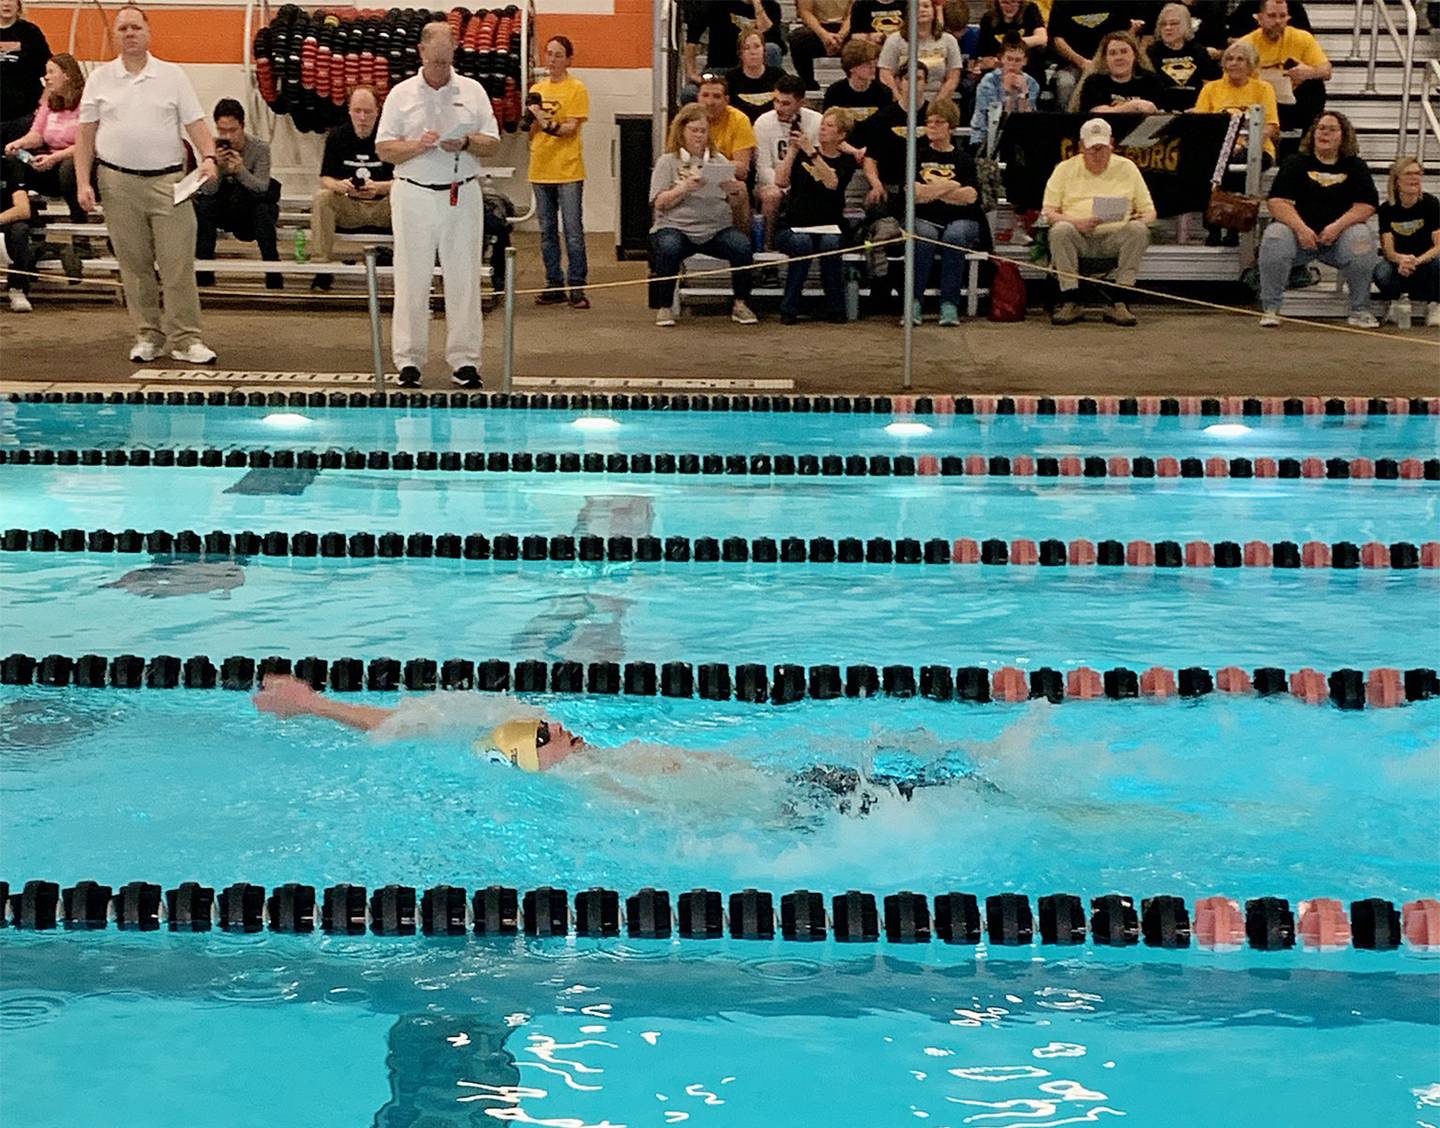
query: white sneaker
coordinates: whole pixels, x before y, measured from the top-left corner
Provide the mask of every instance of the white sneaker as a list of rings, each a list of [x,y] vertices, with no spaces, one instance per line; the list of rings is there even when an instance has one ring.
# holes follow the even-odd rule
[[[1279,310],[1268,309],[1263,311],[1259,321],[1260,328],[1272,328],[1277,327],[1281,324]]]
[[[164,351],[163,343],[147,338],[137,338],[129,353],[130,361],[138,363],[147,363],[160,357]]]
[[[672,327],[676,324],[676,320],[674,316],[671,308],[667,306],[661,308],[656,311],[656,316],[655,323],[657,327]]]
[[[174,349],[170,354],[173,359],[191,364],[206,365],[214,363],[216,359],[216,353],[202,342],[197,340],[184,349]]]
[[[1440,327],[1440,302],[1429,302],[1424,322],[1426,327]]]
[[[733,322],[743,325],[752,325],[758,323],[758,318],[746,303],[738,300],[733,303],[731,318]]]
[[[1401,324],[1402,316],[1403,300],[1393,300],[1388,305],[1386,314],[1383,320],[1385,323],[1397,326]]]
[[[18,289],[10,289],[8,293],[9,305],[12,312],[21,313],[32,312],[33,307],[26,294]]]
[[[1347,325],[1358,328],[1369,329],[1379,328],[1380,323],[1376,317],[1368,311],[1353,311],[1347,318]]]

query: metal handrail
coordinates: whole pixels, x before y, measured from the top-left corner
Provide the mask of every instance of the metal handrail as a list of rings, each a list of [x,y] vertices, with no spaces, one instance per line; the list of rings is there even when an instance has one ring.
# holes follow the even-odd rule
[[[1406,146],[1414,67],[1417,14],[1413,0],[1394,0],[1403,11],[1404,23],[1403,35],[1393,16],[1387,0],[1371,0],[1372,7],[1369,50],[1366,77],[1365,92],[1373,94],[1376,90],[1376,72],[1382,20],[1387,34],[1402,59],[1402,82],[1400,116],[1398,124],[1396,154],[1403,154]],[[1361,8],[1365,0],[1356,0],[1356,39],[1354,47],[1358,47],[1359,29],[1362,23]]]
[[[1440,119],[1435,100],[1440,94],[1440,60],[1432,59],[1425,64],[1423,85],[1418,107],[1417,140],[1417,158],[1424,167],[1427,131],[1440,141]]]

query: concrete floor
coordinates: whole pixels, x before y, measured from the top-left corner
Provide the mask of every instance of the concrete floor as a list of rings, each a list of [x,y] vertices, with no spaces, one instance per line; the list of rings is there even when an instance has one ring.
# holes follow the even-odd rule
[[[1297,324],[1262,332],[1251,317],[1156,302],[1135,304],[1141,325],[1129,330],[1094,322],[1061,329],[1052,327],[1038,307],[1021,324],[992,324],[980,318],[947,330],[928,323],[914,333],[915,390],[927,392],[996,392],[1074,394],[1434,395],[1440,392],[1440,331],[1363,334]],[[656,328],[646,302],[644,262],[617,262],[610,236],[591,237],[592,311],[535,307],[528,296],[517,301],[515,374],[522,377],[601,376],[637,379],[786,377],[802,392],[890,393],[901,390],[903,333],[894,319],[875,316],[844,327],[820,323],[781,327],[772,304],[758,303],[763,322],[751,328],[731,324],[724,304],[711,303],[685,315],[674,329]],[[368,372],[372,365],[364,299],[314,299],[302,280],[280,297],[205,298],[205,336],[225,370]],[[14,382],[105,383],[136,387],[126,353],[132,335],[123,308],[102,290],[44,285],[37,287],[32,315],[0,312],[0,381]],[[502,320],[498,311],[486,318],[484,374],[487,388],[498,386],[502,363]],[[518,237],[519,289],[543,283],[534,235]],[[433,325],[428,387],[447,387],[442,325]],[[641,283],[607,290],[602,284],[623,281]]]

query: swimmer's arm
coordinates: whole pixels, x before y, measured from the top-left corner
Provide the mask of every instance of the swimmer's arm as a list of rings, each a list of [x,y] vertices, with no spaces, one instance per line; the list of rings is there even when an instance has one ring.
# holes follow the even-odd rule
[[[258,710],[283,718],[307,715],[321,717],[351,728],[367,732],[374,730],[392,716],[394,709],[341,702],[324,696],[299,679],[286,675],[271,674],[264,678],[260,691],[255,694],[253,700]]]

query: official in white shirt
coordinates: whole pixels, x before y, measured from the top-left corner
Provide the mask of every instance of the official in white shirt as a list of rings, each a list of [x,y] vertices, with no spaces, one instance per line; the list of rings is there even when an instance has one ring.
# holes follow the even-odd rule
[[[429,296],[437,249],[444,281],[447,332],[446,353],[455,385],[479,389],[482,337],[480,286],[483,219],[480,158],[497,152],[501,135],[487,94],[478,81],[453,73],[454,40],[448,24],[434,21],[423,28],[419,46],[421,72],[395,86],[386,99],[376,136],[376,155],[394,166],[391,209],[394,238],[394,309],[392,325],[392,352],[402,387],[419,387],[428,351]]]
[[[98,162],[98,183],[109,234],[118,261],[128,310],[137,335],[129,359],[139,363],[152,361],[169,349],[172,358],[191,364],[213,364],[216,354],[201,341],[200,307],[194,268],[196,217],[190,201],[174,204],[173,187],[182,178],[185,155],[180,133],[188,136],[206,180],[217,176],[214,142],[192,86],[182,67],[149,55],[150,29],[145,12],[129,6],[117,10],[113,32],[119,57],[95,68],[86,83],[74,156],[79,202],[87,212],[97,209],[91,171]]]

